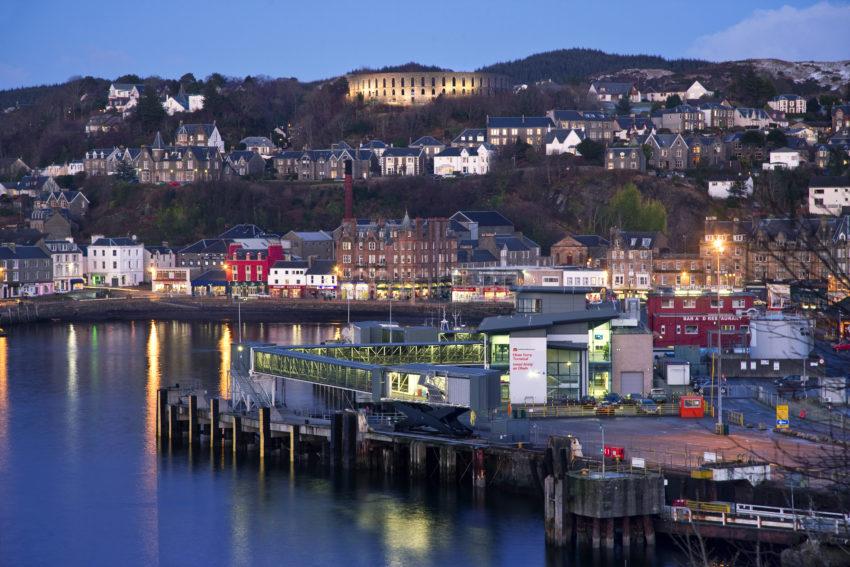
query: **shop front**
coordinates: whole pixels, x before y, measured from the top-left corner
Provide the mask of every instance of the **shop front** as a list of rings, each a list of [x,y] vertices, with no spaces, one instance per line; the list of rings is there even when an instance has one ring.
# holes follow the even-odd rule
[[[305,290],[304,286],[294,285],[274,285],[269,287],[269,293],[271,297],[285,299],[299,299],[305,297]]]
[[[343,282],[339,287],[341,299],[360,301],[369,300],[370,298],[370,293],[369,284],[364,282]]]

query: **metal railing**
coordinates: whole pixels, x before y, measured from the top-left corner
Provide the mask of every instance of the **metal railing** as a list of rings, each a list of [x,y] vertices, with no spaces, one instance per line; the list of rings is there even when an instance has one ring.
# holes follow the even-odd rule
[[[726,526],[736,526],[760,529],[773,529],[795,531],[803,531],[846,536],[850,533],[850,515],[810,510],[782,508],[747,504],[689,502],[684,506],[665,506],[665,516],[672,521],[682,523],[711,523]]]
[[[640,408],[636,405],[628,405],[597,407],[576,405],[553,405],[513,406],[514,410],[525,411],[528,418],[534,419],[549,418],[609,417],[631,416],[636,417],[679,416],[679,407],[675,404],[659,404],[656,411],[647,411]]]

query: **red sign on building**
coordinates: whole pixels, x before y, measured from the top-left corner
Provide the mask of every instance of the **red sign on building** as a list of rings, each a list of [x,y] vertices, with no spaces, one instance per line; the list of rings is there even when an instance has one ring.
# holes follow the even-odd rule
[[[625,451],[624,447],[619,447],[615,446],[605,445],[603,449],[603,453],[604,457],[609,458],[613,458],[619,460],[623,460],[625,455]]]
[[[722,342],[725,347],[746,345],[749,325],[749,311],[754,307],[754,294],[743,292],[721,294],[719,302],[716,293],[707,292],[697,295],[679,295],[667,292],[650,294],[647,300],[648,323],[654,338],[654,347],[659,348],[682,346],[710,347],[717,345],[717,333],[721,332]]]

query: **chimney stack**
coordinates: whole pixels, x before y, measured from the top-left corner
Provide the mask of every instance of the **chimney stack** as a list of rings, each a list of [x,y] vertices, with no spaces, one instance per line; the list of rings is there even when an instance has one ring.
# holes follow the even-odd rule
[[[344,219],[353,219],[353,181],[352,172],[353,164],[352,160],[346,160],[344,163]]]

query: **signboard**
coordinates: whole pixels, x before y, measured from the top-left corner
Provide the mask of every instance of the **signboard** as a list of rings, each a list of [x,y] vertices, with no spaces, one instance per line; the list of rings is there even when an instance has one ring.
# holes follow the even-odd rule
[[[511,337],[509,345],[510,351],[510,380],[509,389],[511,404],[524,404],[528,403],[541,404],[546,403],[547,397],[547,362],[546,337]]]
[[[776,405],[776,428],[781,429],[787,429],[790,423],[789,420],[789,410],[788,405]]]
[[[624,458],[625,451],[623,447],[619,447],[607,445],[605,445],[603,449],[603,453],[604,457],[617,459],[622,461]]]
[[[646,468],[645,459],[643,458],[632,457],[631,460],[631,466],[634,468]]]

